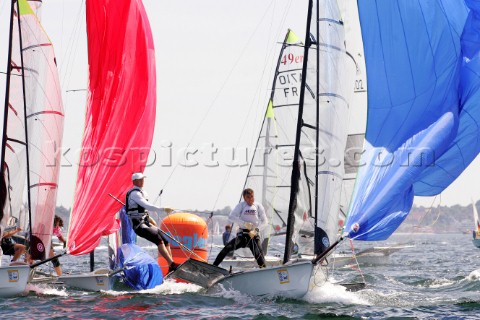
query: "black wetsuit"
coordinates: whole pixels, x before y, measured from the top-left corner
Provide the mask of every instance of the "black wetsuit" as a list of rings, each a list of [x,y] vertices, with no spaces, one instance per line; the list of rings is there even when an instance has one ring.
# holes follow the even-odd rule
[[[261,249],[260,240],[258,234],[251,238],[248,229],[241,229],[241,231],[237,233],[237,236],[229,242],[227,244],[221,251],[216,258],[213,265],[218,266],[224,259],[229,253],[239,248],[249,247],[257,262],[260,267],[265,267],[266,263],[263,253]]]

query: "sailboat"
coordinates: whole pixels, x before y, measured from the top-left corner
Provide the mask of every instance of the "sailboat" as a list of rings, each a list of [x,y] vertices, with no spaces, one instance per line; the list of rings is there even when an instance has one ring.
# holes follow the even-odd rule
[[[259,233],[263,236],[262,247],[268,265],[281,265],[282,260],[275,248],[271,248],[270,241],[271,237],[285,235],[288,217],[288,207],[289,187],[291,175],[291,160],[281,158],[282,152],[293,146],[295,142],[296,115],[291,116],[297,109],[299,104],[301,75],[304,53],[303,43],[293,31],[289,29],[284,38],[277,62],[275,73],[270,96],[262,125],[244,185],[242,190],[248,187],[256,191],[256,201],[263,205],[269,221],[269,225]],[[226,268],[253,266],[255,263],[251,252],[245,249],[240,249],[233,254],[240,252],[240,256],[224,259],[222,266]],[[277,256],[267,255],[273,251]]]
[[[456,179],[476,156],[480,150],[479,130],[480,126],[479,55],[480,48],[477,29],[480,7],[477,3],[460,1],[448,3],[442,1],[422,2],[403,2],[400,6],[396,0],[380,1],[358,0],[365,52],[369,90],[368,103],[368,116],[365,149],[347,219],[342,237],[329,250],[344,238],[373,241],[387,239],[403,221],[411,209],[414,196],[432,196],[441,192]]]
[[[125,200],[125,194],[132,185],[131,177],[133,172],[143,172],[152,142],[155,122],[156,106],[156,77],[154,47],[152,35],[146,12],[140,0],[131,0],[116,2],[105,0],[88,0],[86,4],[89,65],[89,79],[87,107],[82,147],[84,151],[78,171],[74,202],[71,213],[67,244],[68,254],[75,256],[92,253],[99,243],[102,237],[113,234],[120,228],[116,216],[122,205],[109,195]],[[108,290],[114,287],[117,271],[126,276],[126,270],[115,270],[111,266],[95,270],[93,265],[90,273],[65,275],[58,279],[70,286],[91,290]]]
[[[204,265],[197,261],[187,262],[171,275],[207,287],[210,292],[219,288],[232,289],[251,295],[269,295],[289,297],[302,297],[312,288],[312,276],[316,267],[325,270],[325,266],[292,256],[293,250],[306,254],[317,255],[327,249],[331,240],[336,238],[344,173],[344,153],[347,143],[348,112],[356,70],[353,61],[346,53],[344,24],[337,1],[309,1],[305,45],[300,42],[292,31],[287,33],[278,62],[272,92],[257,145],[257,151],[249,171],[246,186],[255,188],[257,196],[265,206],[274,230],[285,230],[283,259],[280,265],[229,273],[223,269]],[[326,272],[316,272],[316,283],[324,282]],[[194,276],[204,267],[210,278]],[[287,155],[290,150],[290,157],[281,159],[282,155]]]
[[[3,127],[2,156],[0,169],[1,183],[0,204],[2,208],[1,227],[2,231],[19,225],[22,221],[22,215],[26,208],[28,214],[28,250],[32,259],[45,260],[50,249],[56,200],[58,177],[60,166],[60,152],[63,130],[63,108],[53,47],[35,14],[37,4],[32,6],[25,0],[11,1],[11,9],[9,47]],[[25,290],[31,266],[17,262],[12,266],[0,267],[0,296],[8,296],[18,294]],[[27,195],[27,206],[24,208],[24,195],[25,191]]]
[[[271,95],[252,161],[246,179],[244,188],[249,187],[256,190],[256,199],[265,207],[270,223],[269,230],[265,230],[261,233],[267,235],[263,243],[263,249],[268,264],[281,264],[279,252],[269,241],[271,237],[278,237],[285,234],[288,209],[289,188],[288,184],[291,174],[291,163],[282,160],[282,155],[291,143],[296,119],[292,117],[291,112],[274,111],[273,106],[285,105],[296,106],[299,102],[300,82],[289,81],[289,75],[285,76],[290,70],[300,70],[303,54],[303,44],[292,30],[288,30],[281,49],[273,83]],[[365,65],[360,29],[358,25],[358,12],[354,3],[350,1],[338,1],[338,5],[345,28],[345,45],[349,63],[354,66],[354,79],[350,88],[353,92],[353,96],[350,100],[347,133],[347,140],[343,160],[344,173],[340,196],[339,223],[344,221],[353,189],[355,178],[358,171],[359,154],[361,154],[365,134],[367,105],[367,91]],[[300,248],[296,246],[294,255],[304,259],[313,258],[313,233],[304,230],[299,240],[308,244]],[[240,255],[232,259],[225,259],[221,266],[227,267],[245,266],[252,261],[251,254],[244,249]],[[288,81],[290,86],[284,89],[282,84]],[[332,235],[337,229],[332,227]],[[284,91],[293,93],[287,96]],[[340,259],[334,259],[336,265]]]
[[[475,247],[480,248],[480,220],[479,218],[477,209],[474,201],[472,199],[472,204],[473,218],[475,226],[475,228],[472,233],[473,233],[473,239],[472,241]]]

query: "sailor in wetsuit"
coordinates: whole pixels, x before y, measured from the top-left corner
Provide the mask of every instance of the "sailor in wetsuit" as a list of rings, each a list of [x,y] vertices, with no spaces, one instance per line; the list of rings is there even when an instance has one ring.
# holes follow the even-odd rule
[[[232,211],[228,218],[238,224],[241,228],[236,237],[226,244],[214,261],[213,265],[218,266],[229,253],[239,248],[249,247],[257,262],[260,268],[265,267],[265,258],[260,243],[259,234],[259,229],[267,225],[268,221],[265,211],[262,205],[254,201],[254,191],[248,188],[243,191],[243,194],[244,201],[240,202]]]
[[[127,214],[131,220],[133,229],[137,235],[150,241],[156,244],[158,248],[158,252],[163,256],[169,265],[169,272],[174,270],[179,266],[173,260],[169,243],[166,238],[158,227],[153,219],[148,215],[148,210],[157,212],[164,211],[168,213],[173,210],[169,208],[161,208],[149,203],[147,199],[148,197],[146,193],[143,189],[145,175],[144,177],[143,173],[138,172],[132,175],[132,179],[134,187],[127,192],[126,197],[126,202]]]

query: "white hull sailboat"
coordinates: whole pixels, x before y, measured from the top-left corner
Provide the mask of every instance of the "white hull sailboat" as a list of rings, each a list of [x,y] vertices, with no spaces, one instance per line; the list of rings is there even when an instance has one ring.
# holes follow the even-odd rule
[[[70,255],[92,254],[103,236],[109,235],[116,239],[110,243],[113,249],[109,254],[109,269],[96,269],[93,262],[90,266],[90,272],[61,276],[58,280],[70,287],[94,291],[112,289],[120,275],[132,289],[148,289],[161,283],[163,279],[158,265],[153,258],[136,260],[139,255],[136,246],[122,252],[115,250],[123,243],[132,244],[116,236],[119,226],[116,218],[121,205],[117,200],[125,198],[125,194],[132,186],[132,172],[143,172],[145,165],[144,155],[148,155],[152,142],[155,123],[156,103],[156,75],[154,46],[151,30],[146,11],[141,0],[124,0],[113,6],[109,1],[87,0],[86,5],[87,30],[89,65],[89,79],[88,98],[82,149],[92,151],[91,155],[105,155],[107,160],[113,151],[120,152],[127,161],[113,165],[79,165],[74,203],[71,212],[67,248]],[[87,163],[92,160],[87,156],[81,160]],[[126,94],[119,95],[118,91]]]
[[[110,274],[110,269],[98,269],[88,273],[75,274],[71,275],[64,275],[58,278],[58,281],[67,286],[73,288],[90,291],[101,291],[112,290],[114,285],[115,280]]]
[[[25,264],[13,264],[9,266],[4,266],[0,267],[0,298],[10,297],[14,296],[19,295],[25,292],[26,288],[29,278],[31,269],[29,265]]]
[[[309,261],[297,263],[290,265],[282,265],[273,267],[258,269],[252,269],[232,274],[221,279],[208,289],[208,292],[220,292],[223,290],[233,290],[241,292],[245,294],[257,296],[278,296],[291,298],[302,297],[308,292],[311,277],[315,266]]]
[[[476,205],[474,201],[472,199],[472,205],[473,215],[475,226],[475,228],[472,233],[473,234],[473,238],[472,242],[475,247],[480,248],[480,222],[477,209],[476,210]]]
[[[25,229],[25,244],[31,259],[43,261],[31,266],[15,262],[0,269],[0,297],[11,296],[25,291],[31,268],[45,262],[50,251],[58,180],[60,157],[58,150],[61,146],[64,114],[53,46],[38,19],[35,12],[39,6],[37,1],[30,3],[26,0],[11,1],[11,17],[10,21],[7,74],[6,82],[3,136],[1,149],[0,182],[0,218],[3,230],[21,227]]]
[[[225,269],[193,268],[188,264],[181,267],[171,275],[201,285],[211,290],[222,287],[253,295],[271,295],[300,298],[313,288],[311,280],[314,268],[323,269],[319,274],[326,275],[328,266],[313,258],[325,251],[337,235],[343,179],[345,170],[343,165],[348,133],[348,112],[355,76],[363,66],[353,62],[347,54],[344,25],[339,8],[336,1],[309,1],[305,46],[291,30],[287,33],[277,65],[272,91],[252,162],[244,185],[255,190],[256,200],[263,204],[270,223],[271,230],[262,234],[274,234],[273,230],[283,233],[285,249],[281,260],[276,257],[264,268],[243,269],[239,272],[229,272]],[[293,161],[287,162],[280,157],[289,151],[294,153]],[[195,272],[199,273],[216,281],[203,281],[195,277]],[[235,258],[223,262],[222,266],[231,266]],[[270,242],[266,238],[262,246]],[[323,159],[336,160],[331,162]]]
[[[415,247],[412,245],[397,245],[395,246],[376,246],[363,250],[362,250],[355,254],[338,252],[334,253],[330,256],[330,263],[333,263],[335,267],[341,267],[351,265],[384,265],[389,263],[391,254],[407,248]]]

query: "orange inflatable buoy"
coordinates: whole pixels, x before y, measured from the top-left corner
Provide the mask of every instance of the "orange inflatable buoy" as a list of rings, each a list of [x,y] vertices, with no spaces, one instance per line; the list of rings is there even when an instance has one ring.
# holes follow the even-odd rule
[[[161,221],[160,229],[173,237],[176,241],[168,239],[172,253],[172,257],[176,263],[180,264],[190,258],[206,262],[208,258],[207,242],[208,240],[208,228],[204,219],[194,214],[182,212],[178,212],[168,216]],[[165,276],[168,272],[168,264],[164,258],[159,255],[158,262]],[[194,252],[193,254],[184,248],[185,247]],[[179,245],[178,243],[182,244],[183,246]]]

